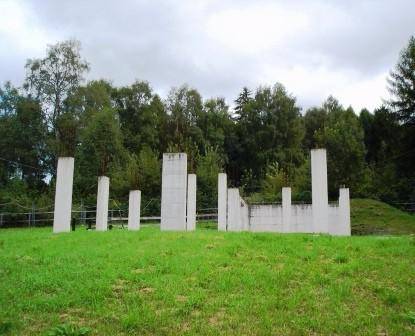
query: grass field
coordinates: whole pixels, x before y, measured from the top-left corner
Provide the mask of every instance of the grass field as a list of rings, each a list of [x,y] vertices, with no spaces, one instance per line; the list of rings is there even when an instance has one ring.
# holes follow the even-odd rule
[[[223,233],[205,229],[190,233],[162,233],[155,227],[145,227],[139,233],[116,229],[108,232],[91,232],[80,230],[67,234],[53,235],[50,229],[20,229],[0,230],[0,335],[84,335],[88,330],[90,335],[307,335],[415,335],[415,236],[387,237],[334,237],[313,235],[279,234]]]

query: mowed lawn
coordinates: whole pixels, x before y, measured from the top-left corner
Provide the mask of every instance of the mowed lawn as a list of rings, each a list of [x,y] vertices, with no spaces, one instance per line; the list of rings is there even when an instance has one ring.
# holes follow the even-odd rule
[[[52,234],[50,229],[0,229],[0,334],[13,335],[39,335],[58,334],[54,328],[64,325],[69,329],[81,331],[81,327],[87,328],[91,335],[374,335],[415,335],[415,236],[328,237],[324,235],[225,233],[204,229],[191,233],[161,233],[157,227],[146,227],[137,233],[119,229],[106,232],[89,232],[82,229],[66,234]]]

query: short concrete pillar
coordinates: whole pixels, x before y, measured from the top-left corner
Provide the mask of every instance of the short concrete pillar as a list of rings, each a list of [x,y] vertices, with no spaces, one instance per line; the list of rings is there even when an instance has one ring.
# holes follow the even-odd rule
[[[66,232],[71,232],[71,220],[72,198],[73,184],[74,162],[74,157],[60,157],[58,160],[57,171],[57,175],[55,195],[54,217],[53,226],[53,233]]]
[[[196,184],[197,179],[196,174],[188,174],[187,200],[187,231],[192,231],[196,230],[196,196],[197,182]]]
[[[109,178],[105,176],[100,176],[98,179],[97,205],[96,212],[96,231],[107,231],[108,223],[108,214],[109,192]]]
[[[313,149],[311,152],[311,162],[312,184],[312,201],[313,223],[313,232],[318,233],[328,233],[328,193],[327,170],[326,149]]]
[[[161,211],[161,230],[186,231],[186,216],[187,182],[187,155],[184,153],[168,153],[163,155],[162,180]]]
[[[228,191],[227,196],[228,200],[227,217],[227,230],[230,231],[241,231],[241,212],[240,214],[241,208],[241,204],[239,190],[238,188],[229,188]]]
[[[221,231],[226,231],[227,229],[227,175],[224,173],[219,173],[218,176],[218,230]]]
[[[349,189],[347,188],[341,188],[339,191],[339,222],[340,224],[338,234],[341,235],[350,236],[351,234],[350,208],[350,204]]]
[[[140,218],[141,196],[141,191],[139,190],[131,190],[129,193],[129,202],[128,223],[128,230],[132,231],[136,231],[140,229]]]
[[[282,189],[282,212],[283,222],[282,229],[283,227],[283,232],[292,232],[291,227],[291,188],[289,187],[285,187],[283,188]]]

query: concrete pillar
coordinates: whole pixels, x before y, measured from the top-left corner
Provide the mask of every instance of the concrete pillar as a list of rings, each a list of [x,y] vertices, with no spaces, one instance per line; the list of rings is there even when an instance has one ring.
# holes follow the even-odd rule
[[[228,200],[227,217],[227,230],[230,231],[241,231],[241,225],[240,221],[241,217],[240,208],[241,208],[240,201],[239,189],[237,188],[229,188],[228,191],[227,196]]]
[[[347,188],[341,188],[339,191],[339,222],[340,224],[338,234],[341,235],[350,236],[351,234],[350,208],[350,204],[349,189]]]
[[[141,196],[141,191],[139,190],[131,190],[129,193],[129,202],[128,223],[128,230],[135,231],[140,229],[140,218]]]
[[[96,212],[96,231],[107,231],[108,223],[108,214],[109,192],[109,178],[105,176],[100,176],[98,179],[97,205]]]
[[[283,232],[294,232],[291,228],[291,188],[289,187],[285,187],[283,188],[282,189],[282,207],[283,227]]]
[[[226,231],[227,229],[227,175],[224,173],[219,173],[218,176],[218,230],[221,231]]]
[[[186,216],[187,182],[187,155],[184,153],[168,153],[163,155],[162,180],[161,211],[161,230],[165,230],[186,231]]]
[[[73,184],[74,162],[74,157],[60,157],[58,160],[57,171],[57,175],[55,195],[54,217],[53,226],[53,233],[64,232],[70,232],[71,228],[71,219],[72,197]]]
[[[328,233],[328,193],[327,170],[326,149],[313,149],[311,152],[311,162],[312,184],[312,201],[313,223],[313,232],[320,233]]]
[[[197,179],[196,174],[188,174],[187,200],[187,231],[192,231],[196,230],[196,198],[197,182],[196,184]]]

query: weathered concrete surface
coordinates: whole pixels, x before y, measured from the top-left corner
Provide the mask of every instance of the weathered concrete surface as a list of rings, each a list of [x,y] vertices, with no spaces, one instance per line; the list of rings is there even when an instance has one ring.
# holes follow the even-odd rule
[[[240,231],[242,227],[242,225],[240,221],[241,216],[240,211],[240,202],[239,189],[237,188],[229,188],[227,194],[228,203],[227,212],[227,230],[230,231]]]
[[[197,182],[197,178],[195,174],[188,174],[187,200],[187,231],[192,231],[196,230],[196,198]]]
[[[72,198],[73,184],[74,162],[74,157],[61,157],[58,159],[57,172],[57,176],[55,196],[54,216],[53,227],[53,233],[66,232],[70,232],[71,228],[71,220]]]
[[[162,182],[161,209],[161,230],[165,230],[186,231],[186,213],[187,179],[187,155],[184,153],[169,153],[163,155]]]
[[[129,202],[128,223],[128,230],[135,231],[140,229],[140,218],[141,196],[141,191],[139,190],[131,190],[129,193]]]
[[[227,229],[227,175],[224,173],[219,173],[218,176],[218,230],[221,231],[226,231]]]
[[[291,188],[287,187],[283,187],[285,188],[282,188],[282,219],[283,225],[282,232],[292,232],[291,223]]]
[[[312,197],[313,219],[313,232],[318,233],[328,233],[328,194],[327,171],[326,149],[313,149],[311,152],[311,162],[312,184]]]
[[[350,236],[351,234],[350,208],[350,202],[349,189],[347,188],[341,188],[339,191],[339,220],[340,226],[338,230],[338,231],[334,233],[338,235]]]
[[[109,178],[105,176],[100,176],[98,179],[97,205],[96,214],[96,231],[107,231],[108,225],[108,213],[109,191]]]

